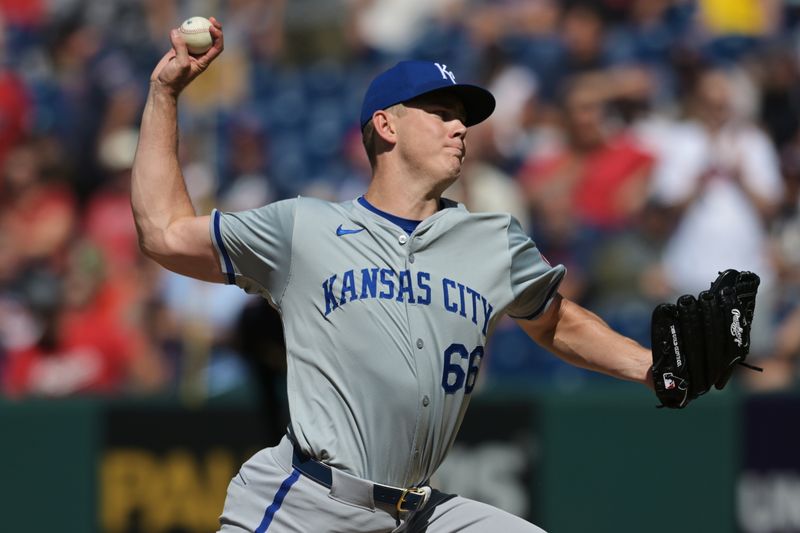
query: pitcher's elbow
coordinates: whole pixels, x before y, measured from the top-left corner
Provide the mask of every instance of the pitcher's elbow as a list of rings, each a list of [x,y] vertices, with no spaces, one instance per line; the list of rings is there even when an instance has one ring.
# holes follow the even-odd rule
[[[142,227],[137,224],[138,244],[139,248],[144,255],[149,258],[159,262],[159,257],[163,255],[161,252],[163,247],[163,239],[157,231],[145,231]]]

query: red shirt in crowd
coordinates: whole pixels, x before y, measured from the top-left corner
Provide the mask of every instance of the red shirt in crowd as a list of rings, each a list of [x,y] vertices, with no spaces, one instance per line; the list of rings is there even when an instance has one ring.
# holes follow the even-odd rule
[[[50,396],[64,396],[77,393],[118,393],[126,383],[128,364],[142,346],[141,340],[136,332],[124,326],[120,319],[116,291],[111,287],[105,287],[90,304],[78,309],[65,309],[60,312],[57,325],[57,340],[54,348],[48,351],[36,345],[8,352],[3,384],[6,393],[10,396],[39,395]]]
[[[654,162],[653,156],[637,146],[635,142],[627,136],[622,135],[611,139],[591,152],[579,155],[569,150],[563,150],[525,164],[520,174],[521,183],[535,198],[538,190],[557,187],[570,196],[569,201],[574,212],[584,223],[599,229],[617,229],[626,223],[636,206],[640,205],[646,190],[648,176]]]

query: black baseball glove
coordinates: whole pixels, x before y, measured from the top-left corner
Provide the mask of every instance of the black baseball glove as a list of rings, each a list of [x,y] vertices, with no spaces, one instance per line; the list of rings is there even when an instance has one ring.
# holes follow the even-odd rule
[[[761,279],[755,274],[730,269],[720,273],[709,289],[701,292],[696,299],[693,295],[682,295],[675,304],[660,304],[653,310],[651,328],[653,364],[651,371],[656,394],[664,407],[683,408],[692,400],[706,393],[713,385],[718,389],[724,389],[737,363],[759,371],[760,369],[744,363],[750,347],[750,330],[753,317],[756,294]]]

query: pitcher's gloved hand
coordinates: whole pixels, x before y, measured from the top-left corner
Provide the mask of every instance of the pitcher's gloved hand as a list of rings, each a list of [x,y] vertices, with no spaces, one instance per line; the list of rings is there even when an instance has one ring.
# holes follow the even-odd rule
[[[683,408],[692,400],[704,394],[714,385],[718,390],[724,388],[737,364],[760,370],[745,363],[750,346],[750,332],[754,311],[756,294],[761,279],[756,274],[730,269],[720,273],[709,289],[701,292],[698,296],[682,295],[675,304],[660,304],[654,309],[651,324],[651,333],[653,364],[651,371],[656,394],[664,407]]]

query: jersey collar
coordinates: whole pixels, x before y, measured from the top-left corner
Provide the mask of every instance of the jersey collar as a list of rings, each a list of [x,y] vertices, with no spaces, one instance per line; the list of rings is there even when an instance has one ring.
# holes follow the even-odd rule
[[[452,200],[444,198],[440,198],[440,209],[432,215],[421,221],[406,219],[385,212],[377,208],[371,204],[362,196],[352,200],[352,204],[367,214],[377,222],[381,222],[388,226],[401,228],[405,233],[410,234],[417,231],[417,233],[425,231],[437,220],[448,213],[456,210],[461,211],[465,211],[464,206]],[[402,225],[407,222],[407,226]]]
[[[362,194],[357,200],[362,206],[374,213],[391,222],[405,231],[409,236],[417,227],[421,221],[419,220],[413,220],[400,217],[381,210],[369,203]]]

